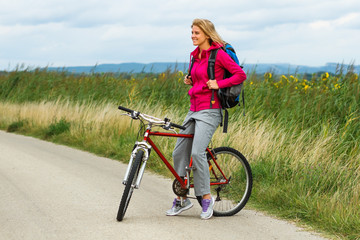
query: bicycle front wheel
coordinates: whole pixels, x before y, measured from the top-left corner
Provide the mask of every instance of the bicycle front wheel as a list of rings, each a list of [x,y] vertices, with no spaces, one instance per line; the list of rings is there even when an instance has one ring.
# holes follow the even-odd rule
[[[251,195],[252,185],[253,182],[251,169],[249,164],[245,157],[238,151],[232,148],[226,147],[215,148],[212,152],[215,156],[215,160],[207,153],[210,166],[211,193],[215,197],[214,212],[214,216],[231,216],[237,213],[245,206]]]
[[[138,151],[134,159],[128,178],[122,197],[118,211],[117,218],[118,221],[122,221],[125,215],[125,213],[129,204],[131,197],[135,187],[135,182],[136,182],[140,167],[142,159],[143,159],[144,152],[142,151]]]

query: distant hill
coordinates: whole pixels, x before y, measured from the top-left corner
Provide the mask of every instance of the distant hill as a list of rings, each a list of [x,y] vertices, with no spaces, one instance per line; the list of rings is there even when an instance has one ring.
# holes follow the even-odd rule
[[[133,73],[139,73],[143,72],[148,73],[150,72],[155,73],[160,73],[169,70],[173,71],[178,70],[186,72],[188,67],[188,63],[163,62],[161,63],[151,63],[147,64],[139,63],[132,63],[110,64],[101,64],[93,66],[81,66],[59,67],[48,67],[47,69],[51,71],[67,71],[73,73],[102,73],[109,72],[118,73],[122,72]],[[301,73],[299,74],[308,73],[325,72],[334,73],[338,70],[341,64],[333,63],[328,63],[324,66],[315,67],[311,66],[295,65],[288,64],[284,63],[280,64],[264,64],[260,63],[258,64],[243,64],[245,72],[250,72],[254,71],[260,74],[267,72],[271,72],[277,74],[288,74]],[[344,73],[351,66],[346,64],[342,65]],[[353,65],[356,72],[360,72],[360,65]]]

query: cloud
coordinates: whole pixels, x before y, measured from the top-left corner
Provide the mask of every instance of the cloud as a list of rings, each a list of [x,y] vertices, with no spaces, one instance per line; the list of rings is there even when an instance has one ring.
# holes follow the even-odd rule
[[[241,58],[248,62],[288,62],[294,64],[305,64],[320,65],[332,61],[350,61],[360,55],[357,45],[360,40],[360,11],[357,0],[319,0],[315,2],[311,0],[296,1],[292,0],[256,0],[251,2],[243,0],[230,0],[223,2],[212,0],[187,0],[179,1],[159,0],[155,1],[137,0],[128,1],[122,0],[70,0],[15,0],[0,2],[0,69],[6,67],[10,63],[14,65],[22,62],[33,64],[62,66],[77,65],[92,65],[100,63],[174,61],[188,61],[190,51],[194,48],[190,40],[190,26],[193,18],[207,18],[213,21],[220,34],[238,50]]]
[[[360,12],[352,12],[332,21],[333,22],[335,26],[349,29],[360,30]]]

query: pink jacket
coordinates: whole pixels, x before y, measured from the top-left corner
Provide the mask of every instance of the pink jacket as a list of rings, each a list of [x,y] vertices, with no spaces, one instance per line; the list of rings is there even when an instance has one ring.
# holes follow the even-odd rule
[[[209,49],[202,51],[201,59],[199,59],[199,52],[200,50],[198,46],[190,55],[195,59],[191,72],[191,74],[193,85],[189,91],[191,107],[190,105],[190,111],[198,111],[208,109],[210,109],[210,104],[212,92],[213,91],[208,88],[206,83],[209,79],[207,71],[208,65],[208,61],[211,49],[221,48],[218,44],[213,43]],[[219,88],[223,88],[232,86],[238,84],[242,83],[246,78],[246,74],[239,65],[235,63],[227,53],[221,49],[217,53],[215,64],[215,78],[217,81]],[[215,91],[215,104],[212,105],[212,108],[220,108],[219,100]],[[229,78],[223,79],[224,73],[224,69],[226,69],[233,75]]]

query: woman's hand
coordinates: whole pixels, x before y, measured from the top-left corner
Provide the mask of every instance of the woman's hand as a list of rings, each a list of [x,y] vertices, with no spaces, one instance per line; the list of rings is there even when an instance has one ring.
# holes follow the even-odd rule
[[[191,76],[186,75],[184,78],[184,83],[187,85],[192,85],[193,84],[192,81]]]
[[[209,80],[207,83],[207,85],[209,89],[218,90],[219,88],[219,87],[216,80]]]

